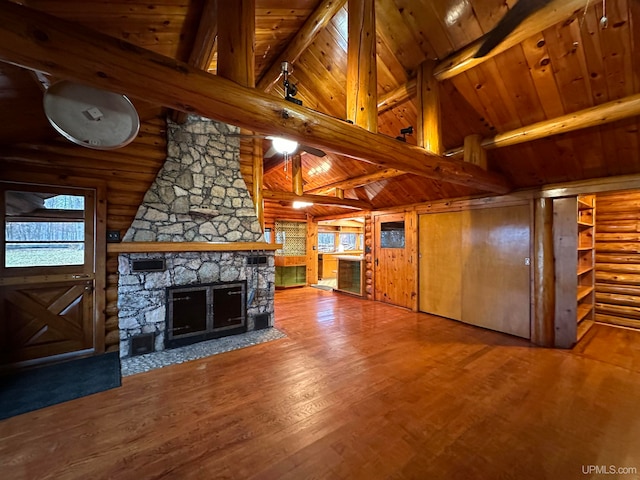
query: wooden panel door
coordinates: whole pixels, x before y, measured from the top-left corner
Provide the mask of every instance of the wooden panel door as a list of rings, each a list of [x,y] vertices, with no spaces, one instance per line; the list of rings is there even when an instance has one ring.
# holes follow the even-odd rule
[[[3,353],[2,364],[12,364],[92,349],[94,342],[94,324],[92,316],[93,292],[92,281],[78,281],[40,284],[36,285],[9,286],[0,288],[0,310],[2,317],[1,324],[3,344]]]
[[[530,339],[530,268],[527,264],[531,254],[530,239],[531,225],[530,205],[514,206],[463,211],[462,237],[462,261],[463,283],[462,321],[494,330]]]
[[[104,349],[104,333],[103,312],[97,305],[96,286],[101,285],[103,290],[104,262],[96,261],[97,241],[97,215],[96,190],[87,188],[58,187],[10,183],[0,183],[0,227],[3,232],[0,245],[0,354],[0,365],[20,365],[43,364],[75,356],[101,353]]]
[[[462,320],[462,274],[461,237],[462,215],[459,211],[446,213],[419,215],[419,310],[425,312],[457,320]]]
[[[414,251],[416,232],[416,215],[400,213],[379,215],[375,217],[374,228],[375,241],[374,258],[374,270],[375,300],[408,308],[416,309],[417,285],[414,269],[414,259],[417,255]]]

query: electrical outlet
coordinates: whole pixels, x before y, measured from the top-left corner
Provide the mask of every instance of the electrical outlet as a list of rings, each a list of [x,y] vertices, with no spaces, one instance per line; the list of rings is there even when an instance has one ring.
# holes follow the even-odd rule
[[[107,242],[120,242],[121,238],[120,236],[120,232],[116,230],[111,230],[107,231]]]

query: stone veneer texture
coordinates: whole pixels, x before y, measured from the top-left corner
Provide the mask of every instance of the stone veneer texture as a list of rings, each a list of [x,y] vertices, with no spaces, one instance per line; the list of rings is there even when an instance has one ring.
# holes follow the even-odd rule
[[[168,120],[168,132],[167,159],[154,182],[146,194],[131,226],[122,241],[140,241],[193,242],[204,241],[221,242],[258,241],[263,234],[256,216],[254,205],[240,172],[239,157],[239,137],[227,137],[227,133],[239,133],[238,128],[206,119],[190,116],[188,122],[180,126]],[[214,215],[195,213],[193,209],[214,210]]]
[[[267,265],[247,265],[247,257],[251,252],[187,252],[183,253],[154,253],[120,254],[119,259],[119,283],[118,296],[120,339],[120,354],[122,358],[128,357],[130,350],[130,338],[141,333],[155,333],[155,351],[164,350],[164,341],[166,310],[166,287],[247,280],[247,331],[254,330],[254,316],[261,313],[268,313],[272,324],[275,288],[274,284],[275,268],[273,252],[267,252]],[[131,266],[132,260],[148,260],[151,259],[164,259],[166,263],[166,270],[159,272],[133,272]]]
[[[180,125],[168,121],[167,144],[167,159],[144,198],[131,227],[124,236],[123,241],[166,242],[250,242],[262,240],[262,231],[256,216],[253,203],[240,172],[239,157],[239,138],[227,136],[240,131],[235,127],[190,115],[187,123]],[[259,313],[268,313],[272,325],[275,270],[273,252],[262,253],[267,259],[267,265],[247,265],[248,252],[186,252],[182,253],[158,253],[122,254],[119,258],[119,274],[118,298],[121,357],[128,357],[131,336],[143,333],[154,333],[156,337],[156,351],[164,349],[166,287],[246,280],[249,300],[247,307],[247,330],[254,329],[254,316]],[[167,270],[160,272],[132,272],[131,262],[138,259],[165,259]]]

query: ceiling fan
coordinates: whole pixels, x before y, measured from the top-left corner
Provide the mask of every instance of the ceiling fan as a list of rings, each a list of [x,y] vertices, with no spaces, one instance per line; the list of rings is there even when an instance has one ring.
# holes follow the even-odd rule
[[[300,145],[298,142],[281,137],[253,134],[254,135],[236,134],[231,134],[228,136],[237,136],[245,138],[263,138],[271,140],[271,146],[266,151],[263,156],[265,159],[269,159],[279,154],[282,155],[286,163],[290,156],[303,151],[311,154],[320,158],[326,156],[325,152],[317,148],[305,145]],[[284,60],[281,64],[281,70],[285,95],[285,100],[298,105],[302,105],[302,101],[293,97],[297,96],[297,86],[289,81],[289,76],[292,71],[290,63]]]
[[[321,158],[327,155],[322,149],[300,144],[298,142],[281,137],[268,135],[252,134],[241,134],[229,134],[228,136],[234,136],[242,138],[263,138],[271,141],[271,145],[265,152],[263,156],[266,159],[281,155],[289,157],[297,153],[306,152]]]

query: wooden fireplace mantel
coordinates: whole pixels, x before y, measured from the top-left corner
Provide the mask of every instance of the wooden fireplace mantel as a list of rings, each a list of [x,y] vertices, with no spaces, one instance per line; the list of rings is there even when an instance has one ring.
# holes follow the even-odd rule
[[[107,253],[144,253],[167,252],[191,252],[214,251],[274,251],[282,248],[283,244],[271,244],[263,242],[228,242],[224,243],[210,242],[123,242],[119,243],[111,243],[107,244]]]

